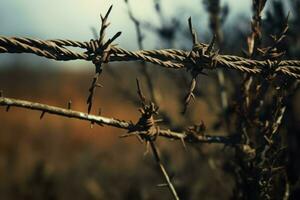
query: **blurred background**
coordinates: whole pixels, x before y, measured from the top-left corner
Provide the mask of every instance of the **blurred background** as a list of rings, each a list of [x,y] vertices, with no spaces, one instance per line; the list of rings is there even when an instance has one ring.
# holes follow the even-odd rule
[[[163,182],[151,153],[144,155],[146,147],[134,138],[118,139],[124,131],[108,127],[90,127],[89,123],[46,114],[43,119],[39,120],[40,113],[11,107],[10,112],[5,112],[5,108],[0,108],[0,199],[170,199],[169,190],[155,186]],[[175,48],[191,50],[191,40],[187,27],[187,18],[192,15],[194,25],[202,42],[209,42],[212,37],[209,5],[208,1],[202,0],[180,1],[176,0],[131,0],[125,1],[109,0],[54,0],[50,1],[42,0],[0,0],[0,36],[18,36],[43,39],[67,39],[87,41],[97,36],[100,25],[100,13],[104,14],[112,3],[114,7],[109,18],[111,24],[106,35],[111,36],[118,31],[122,31],[122,35],[116,40],[120,47],[130,50],[136,50],[140,48],[137,41],[136,28],[129,15],[129,11],[140,21],[143,39],[144,49]],[[94,73],[94,64],[83,61],[58,62],[27,54],[0,54],[0,88],[5,96],[64,107],[72,100],[72,110],[87,111],[86,100],[90,83]],[[159,139],[158,144],[163,160],[171,174],[180,195],[186,199],[230,199],[233,195],[234,182],[230,167],[230,161],[233,156],[232,149],[219,145],[190,145],[186,151],[180,142],[175,142]],[[223,122],[219,120],[221,109],[216,73],[212,72],[206,77],[201,77],[197,90],[197,101],[191,105],[186,117],[180,114],[183,98],[190,79],[189,74],[184,71],[169,71],[153,65],[148,65],[155,89],[155,101],[159,104],[162,118],[166,121],[161,125],[177,130],[182,130],[189,125],[204,122],[210,134],[226,134],[224,129],[220,127]],[[141,70],[142,64],[138,62],[114,63],[105,65],[100,82],[104,87],[97,90],[93,114],[100,108],[103,116],[111,117],[136,122],[139,116],[138,109],[139,105],[136,93],[135,78],[139,77],[146,95],[150,99],[149,86],[145,77]],[[242,55],[241,49],[246,47],[246,39],[251,30],[252,1],[220,0],[219,8],[221,39],[220,49],[222,53]],[[264,34],[278,33],[288,12],[291,11],[289,39],[285,43],[288,58],[299,58],[300,3],[295,0],[281,1],[269,0],[263,15],[263,24]],[[292,152],[295,159],[298,155],[299,143],[299,106],[293,106],[293,112],[289,113],[288,129],[295,133],[290,137],[295,147]],[[226,71],[226,75],[233,77],[233,81],[226,81],[229,101],[233,99],[233,90],[241,80],[241,74]],[[299,176],[299,162],[291,163],[292,175]],[[299,91],[290,104],[295,105],[299,102]]]

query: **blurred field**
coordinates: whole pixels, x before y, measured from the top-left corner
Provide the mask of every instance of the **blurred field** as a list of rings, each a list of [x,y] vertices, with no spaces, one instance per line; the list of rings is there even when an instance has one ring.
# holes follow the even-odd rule
[[[125,131],[106,127],[95,126],[92,130],[87,122],[59,117],[46,114],[43,119],[39,120],[40,112],[12,108],[6,113],[5,108],[1,108],[0,115],[0,199],[169,199],[169,194],[166,188],[159,188],[155,186],[163,181],[150,154],[143,156],[146,150],[145,145],[140,144],[136,138],[122,139],[117,137]],[[5,96],[17,98],[59,106],[66,107],[68,101],[72,99],[72,109],[86,111],[86,106],[85,102],[93,71],[36,70],[20,66],[13,66],[0,71],[0,87]],[[197,149],[189,147],[187,153],[179,142],[167,142],[160,138],[159,145],[163,159],[171,173],[176,172],[175,184],[179,187],[179,192],[189,199],[197,199],[202,196],[208,199],[217,199],[231,195],[232,179],[222,171],[222,151],[214,145],[204,145]],[[116,80],[105,72],[101,78],[104,88],[98,90],[94,108],[101,107],[103,116],[136,121],[138,117],[137,107],[114,87],[121,82]],[[130,73],[132,77],[125,80],[130,86],[133,97],[136,93],[134,71],[125,66],[121,73]],[[168,101],[169,107],[175,107],[171,97]],[[196,109],[202,113],[205,109],[200,102],[200,107]],[[214,192],[216,187],[222,189],[222,194]],[[214,152],[209,156],[200,156],[208,152]],[[207,123],[214,119],[208,116]],[[173,109],[174,113],[179,111]],[[42,67],[47,69],[47,65]]]

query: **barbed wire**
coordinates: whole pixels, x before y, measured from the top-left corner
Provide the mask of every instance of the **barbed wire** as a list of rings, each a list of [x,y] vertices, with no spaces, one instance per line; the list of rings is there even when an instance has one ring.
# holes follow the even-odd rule
[[[193,93],[197,83],[197,77],[201,74],[205,74],[205,70],[214,70],[218,68],[229,69],[252,75],[260,76],[268,81],[269,75],[276,76],[282,76],[292,79],[300,79],[300,60],[269,59],[265,58],[258,60],[232,55],[222,55],[214,48],[215,44],[215,35],[209,44],[202,43],[198,41],[196,32],[192,25],[192,21],[190,17],[188,23],[193,43],[191,51],[187,51],[176,49],[166,49],[146,50],[130,51],[119,47],[113,43],[122,33],[118,32],[111,38],[105,41],[105,31],[109,25],[107,21],[112,8],[111,6],[104,17],[101,16],[102,25],[100,31],[100,38],[81,42],[81,41],[57,39],[53,40],[44,40],[21,37],[10,37],[0,36],[0,53],[30,53],[42,57],[58,61],[81,60],[91,61],[95,66],[96,71],[89,89],[89,95],[87,100],[88,108],[87,113],[73,110],[71,108],[71,102],[69,102],[67,109],[44,104],[4,97],[0,93],[0,106],[5,106],[8,112],[10,107],[18,107],[40,111],[42,119],[46,113],[87,121],[92,124],[105,125],[127,130],[128,132],[120,137],[136,136],[143,141],[150,144],[156,161],[162,172],[169,188],[175,199],[179,199],[176,191],[161,161],[154,142],[158,136],[159,137],[182,141],[185,147],[185,142],[192,143],[216,143],[237,146],[242,145],[240,135],[218,136],[213,136],[204,134],[203,124],[191,126],[181,131],[174,131],[167,129],[161,129],[156,124],[157,120],[152,116],[157,113],[158,108],[152,101],[147,104],[138,84],[138,93],[143,106],[140,109],[141,115],[139,119],[136,123],[90,114],[92,107],[96,87],[101,87],[98,81],[104,63],[117,62],[140,61],[147,63],[151,63],[165,68],[176,69],[185,69],[192,74],[192,78],[188,92],[185,97],[183,114],[185,112],[190,101],[194,97]],[[276,131],[281,121],[282,116],[279,112],[279,117],[276,122]],[[79,50],[73,50],[75,46]]]
[[[10,37],[0,36],[0,53],[31,53],[43,57],[60,61],[77,60],[79,59],[88,61],[92,61],[93,57],[92,54],[97,54],[100,47],[94,47],[94,40],[87,42],[82,42],[70,40],[43,40],[20,37]],[[148,50],[130,51],[114,46],[113,45],[109,51],[110,56],[107,62],[120,61],[143,61],[159,65],[163,67],[177,69],[188,68],[192,61],[187,57],[191,52],[175,49]],[[234,69],[242,72],[254,74],[261,74],[271,64],[275,64],[272,60],[271,63],[266,60],[254,60],[232,55],[218,55],[211,59],[207,61],[202,58],[209,45],[201,43],[199,45],[195,46],[192,52],[195,57],[197,64],[205,69],[212,70],[216,68]],[[277,67],[274,72],[298,79],[300,79],[300,60],[283,60],[276,64]],[[77,52],[66,47],[76,47],[87,50],[84,52]],[[207,66],[208,61],[210,61],[215,60],[215,66]],[[122,32],[117,32],[118,37]]]
[[[95,118],[95,115],[89,115],[91,110],[94,95],[96,87],[102,87],[98,82],[99,75],[102,71],[102,64],[111,62],[122,61],[142,61],[162,66],[162,67],[174,69],[185,69],[191,72],[192,80],[187,94],[184,101],[184,113],[190,101],[194,96],[193,92],[196,84],[196,79],[198,75],[204,73],[203,70],[213,70],[217,68],[232,69],[245,73],[256,75],[260,75],[264,78],[268,78],[265,74],[282,75],[288,78],[300,79],[300,60],[269,60],[271,59],[257,60],[251,59],[233,55],[221,55],[214,48],[215,38],[214,36],[210,44],[200,43],[197,39],[196,31],[193,27],[191,18],[189,18],[188,23],[193,43],[192,51],[187,51],[176,49],[164,49],[146,50],[130,51],[116,46],[113,41],[121,35],[121,32],[117,32],[113,37],[105,41],[105,31],[109,25],[107,21],[112,8],[112,5],[108,10],[104,17],[101,16],[102,25],[101,26],[99,39],[93,39],[84,42],[65,39],[45,40],[35,39],[24,37],[10,37],[0,36],[0,53],[29,53],[46,58],[60,61],[81,60],[92,61],[96,68],[96,72],[89,90],[90,93],[87,101],[88,107],[88,113],[81,113],[76,111],[61,109],[54,107],[36,103],[1,97],[1,106],[15,106],[38,110],[44,113],[49,113],[86,120],[92,123],[104,124],[118,128],[129,129],[132,125],[127,122],[106,118]],[[215,136],[192,136],[184,132],[179,133],[168,130],[159,130],[159,136],[191,142],[221,143],[228,144],[232,143],[230,138]],[[77,51],[67,47],[76,47],[84,50],[83,52]],[[287,30],[286,28],[279,40],[284,37]]]
[[[192,21],[190,17],[188,22],[193,41],[193,46],[191,51],[187,51],[175,49],[141,50],[135,51],[131,51],[118,47],[112,42],[122,34],[118,31],[114,36],[106,41],[104,41],[105,35],[105,31],[109,24],[107,20],[112,8],[111,6],[105,16],[101,18],[102,23],[100,31],[100,38],[86,42],[59,39],[53,40],[44,40],[21,37],[8,37],[0,36],[0,53],[31,53],[43,57],[60,61],[77,60],[79,59],[88,61],[92,61],[96,68],[96,72],[89,90],[89,96],[87,100],[89,114],[92,108],[93,98],[96,87],[102,86],[97,82],[102,71],[102,64],[117,61],[142,61],[146,63],[150,63],[167,68],[176,69],[185,69],[191,73],[192,79],[188,92],[185,96],[183,114],[185,113],[192,97],[194,98],[193,91],[197,83],[196,80],[199,74],[205,74],[203,70],[214,70],[218,68],[231,69],[253,75],[260,75],[267,80],[271,76],[281,75],[289,78],[300,79],[300,60],[276,60],[270,59],[256,60],[233,55],[221,55],[214,49],[215,41],[215,35],[210,44],[206,44],[198,42],[196,32],[192,25]],[[85,50],[84,52],[72,50],[67,47],[76,47]],[[285,37],[284,33],[281,38]]]
[[[77,119],[90,122],[90,123],[97,124],[101,126],[105,125],[113,127],[132,131],[135,130],[135,125],[134,123],[112,118],[105,117],[98,115],[89,114],[84,112],[76,111],[71,109],[52,106],[45,104],[38,103],[10,98],[4,97],[0,97],[0,106],[6,107],[7,111],[12,107],[18,107],[33,110],[41,111],[41,119],[46,114],[58,115],[60,116]],[[215,136],[200,134],[187,130],[180,132],[173,131],[168,129],[159,129],[156,134],[160,137],[176,140],[183,140],[189,143],[215,143],[231,145],[238,144],[238,139],[234,136]],[[139,130],[138,133],[133,133],[135,134],[144,135],[148,132]]]
[[[91,51],[92,47],[92,41],[88,42],[82,42],[70,40],[43,40],[20,37],[10,37],[0,36],[0,53],[31,53],[43,57],[60,61],[81,60],[92,61]],[[187,68],[191,62],[188,58],[189,52],[183,50],[173,49],[149,50],[130,51],[114,46],[109,50],[111,55],[107,61],[108,62],[121,61],[143,61],[162,66],[162,67],[178,69]],[[219,68],[232,69],[251,74],[260,74],[271,64],[275,64],[275,63],[271,61],[271,63],[266,60],[254,60],[232,55],[218,55],[213,59],[216,63],[214,67],[204,65],[208,62],[202,59],[201,60],[202,52],[207,49],[209,45],[200,43],[202,44],[195,48],[196,53],[193,53],[199,65],[205,69],[214,70],[212,69]],[[278,63],[276,63],[277,66],[276,73],[282,74],[293,78],[300,79],[300,60],[283,60]],[[88,51],[82,53],[66,48],[68,47],[77,47]]]

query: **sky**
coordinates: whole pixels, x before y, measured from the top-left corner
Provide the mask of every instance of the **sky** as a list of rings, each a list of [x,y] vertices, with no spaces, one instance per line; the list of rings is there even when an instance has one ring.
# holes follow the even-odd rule
[[[58,38],[63,39],[83,40],[88,41],[93,37],[91,29],[93,27],[97,29],[100,27],[100,13],[105,13],[111,4],[114,6],[110,17],[111,26],[109,27],[107,35],[111,36],[115,33],[121,30],[123,34],[118,38],[117,43],[124,48],[131,50],[137,49],[135,30],[133,24],[128,17],[126,5],[123,0],[0,0],[0,35],[9,36],[20,36],[44,39],[54,39]],[[201,17],[204,9],[200,0],[162,0],[162,9],[166,17],[176,15],[178,11],[186,10],[190,10],[197,14]],[[154,13],[153,0],[129,0],[131,6],[137,18],[157,24],[159,19]],[[250,18],[251,4],[251,0],[236,1],[237,0],[221,0],[221,4],[228,3],[231,11],[231,17],[241,14],[247,14]],[[0,61],[6,62],[16,58],[14,55],[6,55],[0,55]],[[154,48],[153,38],[146,36],[145,46],[149,48]],[[31,56],[17,55],[23,59],[32,58]],[[182,16],[183,23],[190,16]],[[199,23],[207,23],[206,19]]]

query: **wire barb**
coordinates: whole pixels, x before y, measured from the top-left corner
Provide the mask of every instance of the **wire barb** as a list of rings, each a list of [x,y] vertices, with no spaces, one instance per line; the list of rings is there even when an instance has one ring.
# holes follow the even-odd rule
[[[146,101],[146,99],[143,93],[142,92],[140,84],[138,78],[136,78],[137,89],[137,93],[140,99],[140,100],[142,103],[144,105]]]
[[[41,120],[44,116],[46,112],[44,111],[43,110],[40,116],[40,118]]]
[[[190,87],[188,92],[184,100],[184,107],[182,113],[183,114],[185,114],[187,110],[187,108],[192,98],[193,99],[195,100],[195,96],[193,92],[194,92],[196,85],[196,78],[198,77],[193,77],[191,83],[190,82]]]
[[[105,37],[105,32],[108,27],[111,24],[107,22],[108,18],[109,15],[112,9],[112,5],[111,5],[104,17],[100,14],[101,22],[102,20],[99,36],[100,34],[100,38],[97,40],[91,40],[87,49],[88,49],[88,53],[90,58],[95,66],[95,74],[92,80],[91,87],[90,85],[89,91],[89,95],[87,99],[88,109],[88,113],[90,113],[92,108],[95,92],[97,87],[102,87],[102,85],[98,83],[99,78],[101,73],[102,73],[102,64],[104,63],[108,63],[111,52],[112,41],[113,43],[121,34],[121,32],[117,32],[114,36],[106,41],[107,42],[104,41]]]
[[[150,144],[151,148],[155,161],[156,161],[158,166],[159,166],[160,170],[163,175],[167,185],[173,197],[173,199],[178,200],[179,200],[179,198],[176,190],[173,184],[172,183],[170,178],[167,172],[167,171],[161,161],[161,159],[159,155],[158,150],[154,141],[150,141]]]

